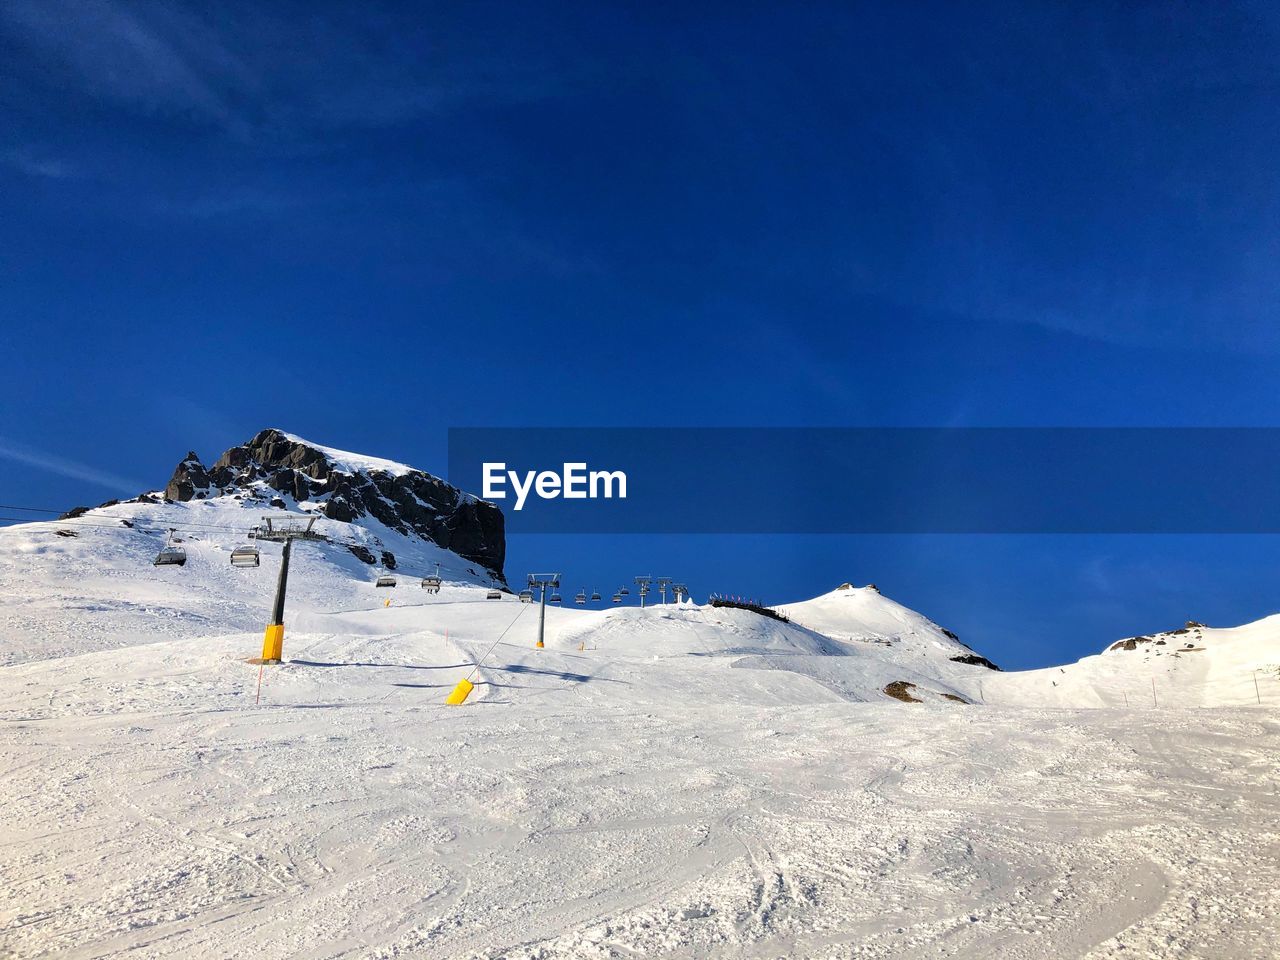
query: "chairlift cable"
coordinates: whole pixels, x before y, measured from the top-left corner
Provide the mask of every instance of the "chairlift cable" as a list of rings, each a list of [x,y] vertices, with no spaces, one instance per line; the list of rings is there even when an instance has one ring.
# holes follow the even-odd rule
[[[478,659],[472,670],[465,679],[470,682],[476,673],[491,654],[496,647],[520,618],[527,610],[532,608],[533,604],[527,604],[521,603],[519,611],[516,616],[497,638],[482,657]]]

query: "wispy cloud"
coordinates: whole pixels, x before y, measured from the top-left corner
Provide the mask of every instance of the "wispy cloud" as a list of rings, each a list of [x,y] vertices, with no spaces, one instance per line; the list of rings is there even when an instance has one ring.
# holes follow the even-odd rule
[[[78,179],[81,175],[79,170],[71,164],[63,160],[41,154],[30,148],[16,148],[3,153],[3,159],[9,166],[30,177],[55,180],[63,180]]]
[[[210,125],[241,139],[275,136],[307,139],[307,135],[347,127],[377,127],[452,108],[475,99],[521,101],[546,95],[549,73],[535,44],[523,50],[502,49],[473,39],[474,33],[436,13],[409,22],[364,4],[311,17],[273,15],[260,5],[216,5],[203,11],[144,0],[9,0],[0,6],[0,31],[10,34],[30,59],[28,78],[135,112]],[[10,69],[23,74],[21,63]]]
[[[100,470],[95,467],[18,445],[0,437],[0,459],[5,459],[69,478],[80,480],[132,496],[145,489],[144,485],[124,477]]]
[[[54,83],[77,86],[96,99],[132,104],[151,111],[187,111],[230,125],[234,118],[226,96],[250,80],[248,72],[205,25],[189,14],[148,4],[119,4],[93,0],[71,3],[41,0],[15,0],[0,7],[0,14],[10,31],[46,66]]]

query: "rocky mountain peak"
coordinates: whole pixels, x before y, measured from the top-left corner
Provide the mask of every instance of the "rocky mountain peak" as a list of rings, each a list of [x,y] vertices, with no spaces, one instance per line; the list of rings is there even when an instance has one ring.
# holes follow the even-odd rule
[[[314,445],[276,429],[265,429],[243,444],[230,448],[208,469],[192,451],[177,466],[164,492],[167,499],[183,501],[238,494],[248,490],[266,488],[337,521],[352,523],[369,516],[401,534],[418,536],[479,564],[501,581],[505,556],[505,527],[503,513],[494,505],[463,492],[439,478],[404,465],[348,454]]]

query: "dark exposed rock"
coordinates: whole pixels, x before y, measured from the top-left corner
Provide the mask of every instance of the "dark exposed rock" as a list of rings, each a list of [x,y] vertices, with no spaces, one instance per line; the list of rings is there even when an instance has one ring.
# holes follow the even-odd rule
[[[193,451],[179,464],[164,492],[167,499],[183,501],[221,495],[227,488],[244,487],[260,481],[278,495],[270,500],[273,507],[286,509],[286,497],[298,503],[313,502],[326,518],[351,524],[367,516],[402,534],[420,537],[475,563],[502,582],[505,557],[505,520],[498,507],[466,494],[437,477],[414,469],[399,475],[377,469],[348,472],[320,450],[273,429],[264,430],[244,444],[227,450],[212,466],[206,469]]]
[[[371,550],[362,545],[348,545],[350,552],[363,562],[370,565],[375,563],[377,559]]]
[[[1114,643],[1107,649],[1110,651],[1121,650],[1132,651],[1137,649],[1140,644],[1147,644],[1152,642],[1152,637],[1143,635],[1137,637],[1127,638]]]
[[[999,667],[991,661],[981,655],[973,653],[950,657],[951,661],[964,664],[982,666],[995,671],[1002,671]],[[953,639],[957,639],[954,634],[945,631]]]
[[[383,550],[381,554],[382,563],[388,570],[392,570],[396,569],[396,559],[393,553],[389,551]]]
[[[198,491],[205,491],[211,483],[209,475],[195,452],[190,450],[187,456],[176,468],[164,491],[165,498],[183,503],[193,499]]]
[[[60,520],[66,520],[78,518],[88,512],[91,508],[84,506],[78,506],[60,515],[57,519]]]

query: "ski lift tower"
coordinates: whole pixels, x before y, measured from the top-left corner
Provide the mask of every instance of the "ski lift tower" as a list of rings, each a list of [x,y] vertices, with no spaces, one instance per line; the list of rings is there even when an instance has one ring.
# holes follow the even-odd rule
[[[652,578],[648,576],[636,576],[633,581],[637,584],[641,610],[645,605],[645,598],[649,592],[649,588]]]
[[[681,600],[688,600],[689,592],[687,585],[680,583],[675,583],[673,586],[674,598],[678,604]]]
[[[282,657],[284,629],[284,609],[292,542],[296,540],[327,541],[327,537],[313,531],[316,517],[292,514],[263,517],[265,526],[257,531],[256,539],[283,543],[281,562],[271,620],[265,630],[262,663],[279,664]]]
[[[530,573],[527,577],[528,586],[530,590],[538,589],[540,593],[540,610],[538,636],[536,648],[544,648],[545,618],[546,601],[548,588],[558,591],[560,584],[560,573],[538,574]]]
[[[673,581],[668,577],[659,577],[656,581],[662,600],[662,604],[666,606],[666,594]]]

